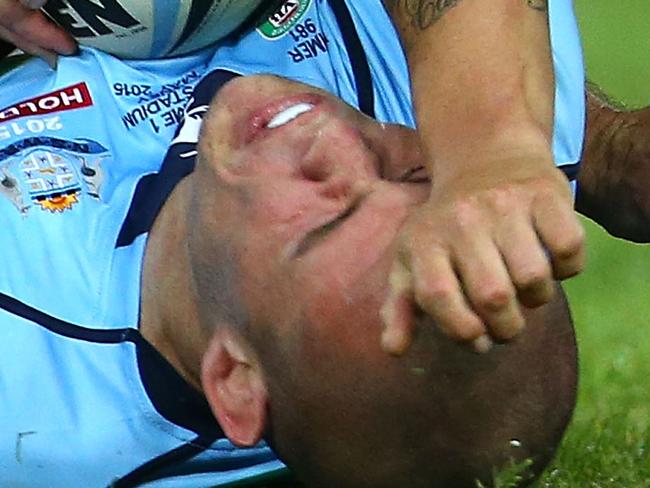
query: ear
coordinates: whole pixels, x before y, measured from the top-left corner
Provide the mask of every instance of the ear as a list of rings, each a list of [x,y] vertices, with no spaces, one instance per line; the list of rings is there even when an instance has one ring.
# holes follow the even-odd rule
[[[206,398],[214,414],[229,440],[238,446],[249,447],[258,443],[261,439],[266,424],[267,390],[261,368],[249,344],[238,334],[228,327],[220,327],[213,335],[202,362],[201,381]]]

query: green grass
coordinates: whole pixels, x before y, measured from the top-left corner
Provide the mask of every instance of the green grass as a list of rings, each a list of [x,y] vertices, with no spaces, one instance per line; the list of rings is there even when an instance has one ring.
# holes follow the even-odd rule
[[[580,382],[578,404],[574,417],[555,462],[538,486],[554,487],[620,487],[625,488],[650,487],[650,300],[650,247],[630,245],[610,238],[592,224],[587,222],[588,236],[589,266],[584,275],[567,284],[576,326],[580,351]]]
[[[650,487],[650,246],[639,246],[613,239],[592,223],[587,222],[589,267],[585,273],[567,284],[579,342],[581,371],[578,405],[573,420],[554,463],[537,486],[559,488],[603,487],[636,488]],[[588,76],[616,98],[632,106],[650,105],[650,2],[646,0],[576,0],[576,8],[580,19]]]

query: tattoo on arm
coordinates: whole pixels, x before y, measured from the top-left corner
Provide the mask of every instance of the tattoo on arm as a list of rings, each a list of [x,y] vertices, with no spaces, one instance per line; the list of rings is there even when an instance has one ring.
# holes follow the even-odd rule
[[[531,8],[538,11],[543,12],[547,12],[548,10],[548,0],[526,0],[527,5]]]
[[[459,4],[461,0],[396,0],[393,4],[404,12],[412,21],[413,25],[423,31],[435,23],[448,11]]]
[[[458,5],[461,0],[383,0],[391,12],[395,12],[397,9],[401,9],[411,20],[414,26],[423,31],[438,21],[447,12]],[[524,0],[529,7],[540,12],[548,12],[548,0]]]

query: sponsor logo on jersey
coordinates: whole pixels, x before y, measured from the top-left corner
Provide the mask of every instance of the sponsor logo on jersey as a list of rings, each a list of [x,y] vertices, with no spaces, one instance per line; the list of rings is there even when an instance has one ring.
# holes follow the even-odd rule
[[[312,4],[312,0],[287,0],[274,11],[268,17],[257,29],[260,34],[267,39],[274,40],[284,36],[302,19]]]
[[[0,110],[0,123],[23,117],[38,115],[43,115],[70,110],[74,110],[94,105],[90,92],[86,83],[79,83],[37,97],[22,101],[9,107]]]
[[[114,34],[114,27],[136,31],[146,28],[116,0],[49,0],[43,8],[47,15],[72,35],[79,38],[90,38],[105,35]]]
[[[0,150],[0,195],[10,200],[21,213],[26,214],[33,205],[45,211],[58,214],[71,209],[84,194],[96,200],[100,200],[100,192],[103,179],[102,161],[110,157],[108,150],[99,143],[86,139],[68,140],[51,137],[31,137],[17,142]]]

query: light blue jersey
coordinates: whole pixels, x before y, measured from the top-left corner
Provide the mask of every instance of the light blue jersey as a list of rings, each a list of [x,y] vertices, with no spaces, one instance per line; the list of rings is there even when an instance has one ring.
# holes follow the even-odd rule
[[[0,77],[0,446],[0,487],[194,487],[222,486],[283,472],[284,466],[264,443],[252,449],[235,448],[224,436],[202,396],[187,385],[138,332],[140,280],[146,236],[161,206],[178,181],[192,170],[201,118],[215,92],[233,76],[252,73],[273,73],[320,86],[383,121],[414,125],[405,59],[392,24],[380,1],[288,0],[236,43],[181,59],[143,62],[124,62],[85,48],[80,56],[61,58],[56,72],[34,58]],[[558,90],[554,147],[558,165],[570,165],[578,162],[584,122],[582,63],[570,1],[552,0],[553,38]]]
[[[340,2],[331,2],[335,10],[313,8],[326,0],[295,0],[291,2],[298,11],[304,6],[304,13],[282,23],[271,19],[232,46],[221,48],[212,62],[213,67],[241,74],[272,73],[321,87],[380,120],[414,126],[414,121],[406,62],[400,44],[395,41],[396,33],[379,1],[373,0],[348,2],[350,20]],[[557,166],[573,165],[579,161],[582,145],[585,115],[584,92],[584,75],[581,47],[571,0],[549,0],[549,9],[552,50],[556,79],[555,123],[553,148]],[[350,34],[344,38],[344,43],[332,41],[328,35],[337,23]],[[384,31],[378,34],[376,25],[383,25]]]

